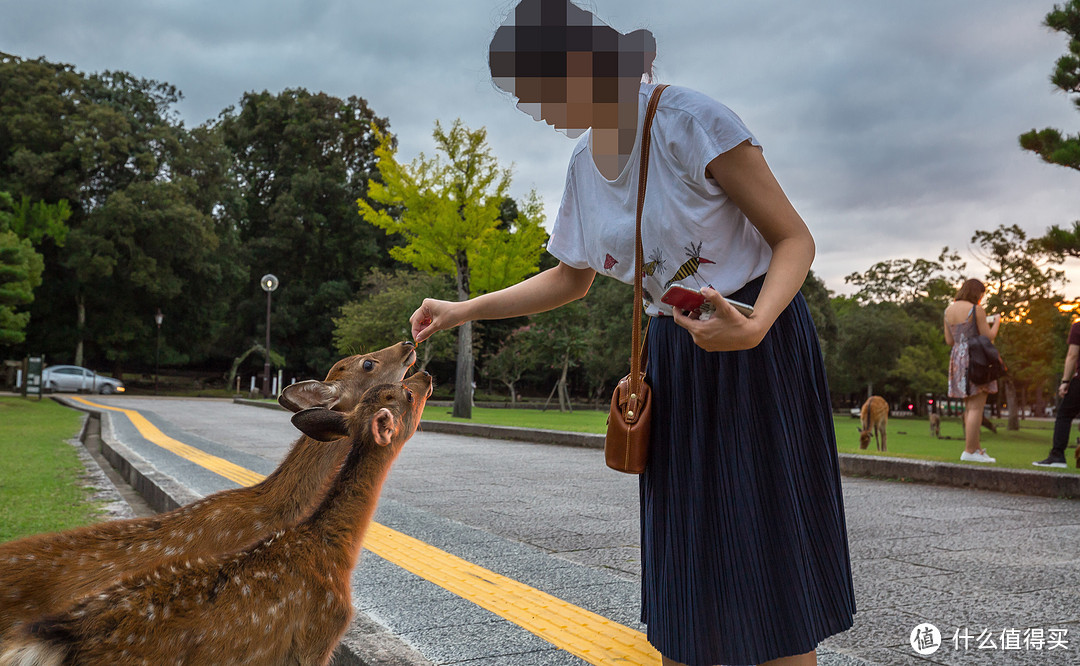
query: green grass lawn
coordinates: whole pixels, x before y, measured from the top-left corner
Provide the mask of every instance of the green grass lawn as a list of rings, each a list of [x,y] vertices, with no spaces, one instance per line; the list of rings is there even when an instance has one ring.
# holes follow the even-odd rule
[[[606,432],[607,411],[576,410],[572,412],[560,413],[557,408],[544,411],[536,409],[488,408],[474,407],[472,412],[473,419],[453,418],[451,407],[429,406],[424,409],[423,419],[435,421],[448,421],[540,429],[547,429],[602,434]]]
[[[888,425],[888,451],[882,455],[877,452],[873,440],[866,451],[859,450],[858,420],[845,415],[834,415],[839,452],[846,453],[880,455],[957,463],[964,446],[962,429],[958,418],[943,419],[941,426],[942,439],[933,438],[929,433],[928,421],[924,418],[891,418]],[[1066,473],[1080,473],[1073,465],[1073,449],[1067,450],[1068,470],[1032,467],[1031,462],[1044,459],[1049,452],[1053,422],[1021,420],[1021,430],[1012,432],[1006,431],[1004,419],[996,421],[998,434],[982,429],[981,444],[998,463],[961,463],[968,465],[1050,471]],[[606,430],[607,411],[577,410],[571,413],[526,409],[474,408],[472,420],[452,418],[450,407],[431,406],[424,411],[426,420],[469,422],[496,425],[604,434]]]
[[[1052,437],[1053,421],[1022,420],[1018,431],[1006,431],[1006,419],[996,419],[997,435],[983,427],[980,437],[981,446],[998,461],[992,464],[968,462],[961,463],[967,465],[1049,471],[1065,473],[1080,473],[1074,466],[1074,449],[1070,447],[1066,452],[1069,469],[1033,467],[1031,463],[1045,458],[1049,453]],[[960,463],[959,456],[964,448],[963,431],[958,417],[941,420],[941,439],[935,439],[929,433],[928,421],[924,418],[891,418],[888,424],[888,452],[880,455]],[[860,451],[858,447],[858,419],[837,415],[834,419],[837,429],[838,451],[845,453],[865,453],[878,455],[872,438],[868,450]],[[1074,442],[1078,432],[1074,425],[1072,434]]]
[[[99,519],[98,506],[87,498],[87,493],[78,482],[83,466],[74,449],[64,441],[78,435],[80,419],[79,413],[47,399],[39,401],[12,397],[0,397],[0,542],[40,532],[61,530],[87,524]]]

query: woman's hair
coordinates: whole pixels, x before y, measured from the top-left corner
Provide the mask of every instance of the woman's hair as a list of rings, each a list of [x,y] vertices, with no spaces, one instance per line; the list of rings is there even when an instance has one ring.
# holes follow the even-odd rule
[[[979,279],[971,278],[965,281],[957,292],[954,300],[958,301],[962,300],[977,304],[985,293],[986,289],[983,283]]]
[[[639,30],[624,35],[595,18],[593,14],[566,0],[521,0],[494,34],[489,46],[489,67],[493,80],[499,88],[514,93],[514,79],[530,77],[567,77],[567,52],[590,52],[592,56],[592,76],[597,77],[640,77],[651,72],[656,53],[656,40],[648,30]]]

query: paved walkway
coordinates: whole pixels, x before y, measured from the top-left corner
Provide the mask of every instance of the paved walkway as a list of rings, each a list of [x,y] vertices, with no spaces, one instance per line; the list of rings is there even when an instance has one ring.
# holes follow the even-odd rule
[[[859,613],[854,629],[826,640],[819,652],[821,664],[1080,664],[1080,502],[846,477],[844,491]],[[639,571],[636,479],[607,470],[600,451],[421,432],[406,446],[386,484],[375,520],[388,531],[417,538],[416,553],[430,547],[500,576],[491,586],[513,589],[516,582],[553,596],[558,604],[597,614],[632,633],[643,629],[637,621]],[[416,574],[394,563],[403,557],[385,545],[368,544],[354,579],[355,602],[363,614],[348,640],[364,663],[493,665],[615,663],[600,656],[583,658],[521,626],[530,622],[491,610],[451,583],[432,584],[439,571]],[[94,403],[134,410],[166,436],[260,474],[269,473],[296,435],[285,414],[218,401],[93,397]],[[176,480],[180,501],[235,484],[147,440],[125,414],[113,412],[103,434],[154,474]],[[912,631],[923,622],[939,628],[943,645],[924,659],[909,645]],[[378,649],[382,629],[413,649],[387,649],[372,660],[362,652]],[[645,659],[621,663],[658,663]]]

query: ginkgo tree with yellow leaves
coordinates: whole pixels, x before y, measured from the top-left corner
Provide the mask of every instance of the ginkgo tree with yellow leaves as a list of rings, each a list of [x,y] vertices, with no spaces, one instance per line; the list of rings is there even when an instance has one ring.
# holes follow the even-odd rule
[[[366,221],[405,241],[389,251],[393,258],[430,274],[454,274],[458,300],[507,287],[536,272],[547,239],[540,200],[533,191],[522,204],[507,206],[512,170],[500,168],[488,145],[486,129],[470,130],[459,119],[447,130],[437,121],[433,134],[437,154],[431,159],[422,153],[409,164],[398,161],[392,137],[382,133],[376,153],[380,180],[370,180],[368,196],[379,208],[360,198],[359,213]],[[472,322],[458,326],[457,362],[453,416],[471,418],[474,367]],[[510,220],[507,211],[517,212]]]

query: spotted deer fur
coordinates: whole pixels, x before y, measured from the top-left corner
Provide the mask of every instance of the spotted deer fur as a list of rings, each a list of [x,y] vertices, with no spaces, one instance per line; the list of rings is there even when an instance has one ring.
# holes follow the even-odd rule
[[[159,516],[107,522],[63,532],[33,536],[0,545],[0,634],[17,624],[42,615],[59,612],[79,598],[105,588],[121,576],[135,574],[179,558],[195,558],[235,551],[302,520],[316,507],[348,453],[348,445],[321,443],[305,435],[296,441],[280,465],[265,480],[253,486],[223,491]],[[400,381],[415,358],[414,345],[407,341],[370,354],[350,356],[335,363],[324,382],[304,381],[285,388],[279,402],[293,411],[318,406],[343,411],[352,410],[366,389],[376,384]]]
[[[867,399],[861,407],[860,449],[867,449],[869,442],[872,428],[877,450],[886,452],[886,429],[889,412],[888,404],[884,398],[875,395]]]
[[[432,386],[430,375],[419,372],[403,382],[372,387],[349,415],[318,407],[295,413],[292,423],[320,442],[343,437],[351,450],[322,503],[308,518],[237,553],[181,560],[129,578],[83,600],[61,614],[12,629],[0,657],[0,666],[50,666],[62,664],[125,666],[140,664],[326,664],[352,617],[351,578],[384,481],[394,459],[416,429]]]

